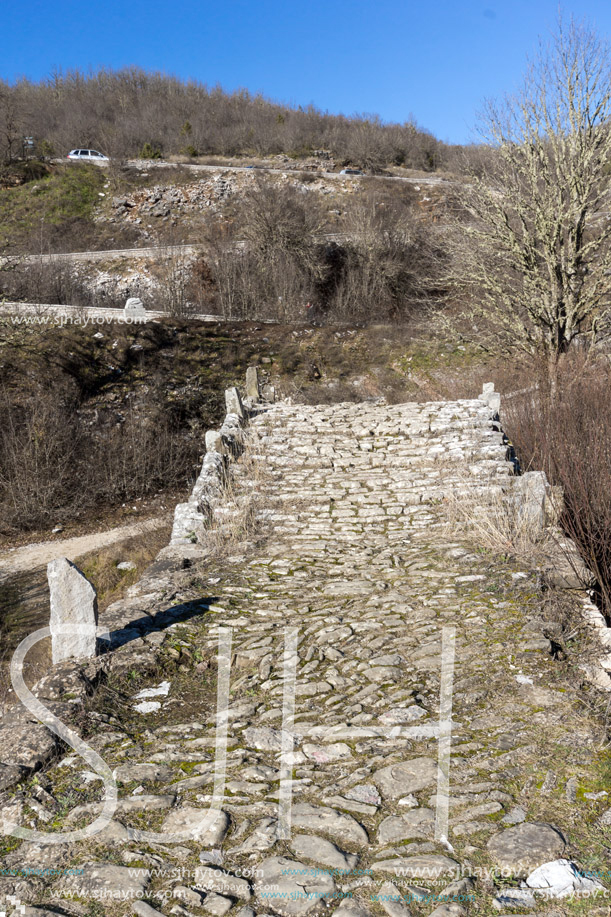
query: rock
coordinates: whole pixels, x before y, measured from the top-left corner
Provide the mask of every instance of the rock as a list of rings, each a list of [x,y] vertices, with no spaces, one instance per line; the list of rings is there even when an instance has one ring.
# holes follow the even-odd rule
[[[277,820],[271,817],[267,817],[257,824],[252,835],[239,847],[234,849],[238,852],[243,852],[262,851],[270,849],[275,843],[277,839]]]
[[[208,810],[185,806],[170,811],[161,828],[162,833],[179,835],[184,834],[188,835],[164,841],[167,843],[183,843],[186,839],[198,842],[205,846],[216,846],[221,844],[229,828],[229,817],[223,810],[207,815]]]
[[[281,731],[270,727],[249,727],[242,732],[246,744],[259,750],[280,751],[281,747]]]
[[[518,517],[520,523],[536,532],[540,531],[544,528],[546,520],[546,503],[550,489],[545,472],[539,471],[530,471],[513,479],[514,492],[518,508]]]
[[[316,836],[298,835],[293,837],[290,843],[291,848],[296,855],[344,872],[350,872],[358,861],[358,856],[344,852],[331,842]]]
[[[378,845],[391,844],[410,839],[419,839],[427,837],[431,833],[434,822],[434,815],[430,809],[417,808],[401,816],[388,816],[381,822],[378,828]]]
[[[267,383],[261,387],[261,397],[264,402],[269,403],[275,403],[276,393],[275,386]],[[265,362],[265,358],[263,358],[263,362]]]
[[[17,910],[12,912],[16,915],[20,915],[20,917],[60,917],[57,911],[51,911],[45,908],[33,907],[25,906],[21,905]]]
[[[143,302],[139,297],[131,297],[126,300],[124,308],[125,317],[133,318],[147,315]]]
[[[332,917],[372,917],[371,912],[366,907],[356,900],[344,899],[338,908],[333,911]]]
[[[133,912],[140,917],[164,917],[163,914],[146,903],[142,901],[135,901],[132,905]]]
[[[155,811],[169,808],[175,803],[176,796],[167,794],[165,795],[142,795],[122,797],[117,801],[116,814],[123,815],[135,811]],[[101,808],[101,802],[82,804],[72,809],[67,818],[67,822],[71,823],[84,815],[98,815]]]
[[[611,825],[611,808],[609,808],[599,817],[598,823],[602,826],[606,826]]]
[[[557,858],[564,851],[565,841],[561,833],[549,824],[533,823],[523,823],[495,835],[488,841],[487,848],[498,867],[519,878],[523,878],[536,867]]]
[[[202,906],[204,910],[216,917],[223,917],[232,908],[232,899],[213,893],[206,896]]]
[[[161,708],[161,703],[157,701],[144,701],[134,706],[134,710],[142,714],[157,713]]]
[[[86,658],[95,656],[97,644],[96,630],[98,621],[97,595],[95,589],[80,570],[66,558],[59,558],[50,562],[47,567],[47,572],[50,594],[50,624],[52,643],[52,660],[55,664],[71,658]]]
[[[113,894],[121,900],[141,897],[149,883],[149,873],[147,869],[121,867],[113,864],[103,863],[99,864],[89,864],[79,867],[79,874],[69,876],[60,883],[63,898],[66,892],[70,891],[74,895],[84,894],[88,897],[97,898],[113,898]]]
[[[303,747],[303,751],[306,757],[314,761],[319,764],[324,764],[339,760],[344,760],[352,758],[352,754],[349,746],[344,743],[337,743],[321,746],[306,743]]]
[[[195,543],[203,541],[207,527],[207,517],[199,510],[197,505],[189,502],[177,504],[175,508],[173,527],[171,537],[171,544],[179,544],[183,542]]]
[[[164,681],[155,686],[147,689],[143,689],[134,695],[134,699],[145,699],[160,696],[168,696],[172,682]]]
[[[260,394],[258,372],[258,368],[255,366],[248,366],[246,372],[246,396],[256,402],[260,401]]]
[[[477,397],[487,405],[493,414],[498,414],[500,410],[501,397],[500,394],[494,391],[494,383],[484,383],[482,393]]]
[[[205,434],[205,445],[207,453],[216,453],[224,455],[228,451],[225,445],[220,431],[214,430],[208,430]]]
[[[334,896],[336,889],[335,883],[332,877],[300,862],[283,857],[274,857],[263,861],[257,868],[257,876],[255,886],[256,894],[264,913],[269,908],[278,913],[290,917],[300,917],[315,909],[319,910],[322,903]]]
[[[368,836],[364,828],[351,816],[328,807],[316,806],[306,803],[299,803],[292,806],[292,823],[294,827],[322,831],[342,841],[346,841],[361,846],[368,845]]]
[[[461,897],[462,898],[472,895],[475,885],[474,880],[469,877],[463,877],[455,880],[441,890],[440,896],[451,898]]]
[[[528,889],[516,888],[507,888],[497,895],[492,902],[494,907],[499,910],[522,908],[536,908],[536,902],[533,894]]]
[[[378,806],[381,802],[381,798],[375,786],[371,784],[360,784],[352,787],[345,791],[344,795],[349,799],[366,804]]]
[[[365,674],[370,681],[381,684],[391,684],[401,679],[402,675],[402,670],[396,666],[378,666],[376,667],[372,667],[366,670]]]
[[[215,849],[211,850],[204,850],[200,852],[199,857],[200,863],[208,865],[221,866],[223,862],[223,855],[221,849]]]
[[[519,824],[524,822],[526,818],[526,812],[520,807],[513,807],[501,820],[501,824],[514,825]]]
[[[450,873],[456,872],[460,868],[458,862],[443,855],[429,855],[423,854],[409,857],[399,857],[375,862],[371,865],[371,869],[386,872],[391,872],[400,877],[431,879]]]
[[[546,897],[559,898],[568,897],[576,893],[585,897],[589,897],[604,890],[604,886],[598,880],[579,870],[575,864],[565,859],[559,859],[554,861],[544,863],[527,876],[526,881],[527,886],[534,891],[538,891]]]
[[[242,769],[240,773],[243,779],[253,781],[277,780],[279,776],[279,770],[264,764],[260,764]],[[233,707],[228,710],[229,719],[231,719]]]
[[[136,564],[130,561],[125,561],[117,564],[117,569],[123,571],[128,571],[137,569]]]
[[[227,413],[235,415],[241,420],[245,417],[245,414],[242,402],[238,389],[235,387],[231,387],[225,391],[225,400]]]
[[[416,704],[403,708],[392,708],[384,713],[380,718],[380,722],[387,725],[404,724],[418,721],[421,718],[428,715],[428,711]]]
[[[120,783],[128,783],[134,781],[150,781],[167,783],[171,780],[173,773],[172,768],[163,765],[148,763],[134,763],[121,765],[115,769],[114,774],[116,780]]]
[[[214,869],[207,866],[202,866],[195,869],[195,885],[206,890],[246,900],[250,900],[251,896],[251,889],[249,883],[245,879],[239,878],[223,872],[218,869]]]
[[[458,904],[454,902],[451,903],[443,904],[434,909],[428,917],[461,917],[467,912]],[[498,399],[500,404],[500,395]]]
[[[373,777],[374,782],[385,799],[394,799],[421,790],[437,781],[438,771],[437,762],[427,757],[421,757],[388,766],[376,772]]]
[[[240,456],[244,449],[244,435],[240,423],[240,417],[236,414],[230,414],[228,413],[225,418],[221,427],[220,432],[222,440],[229,454],[236,458]]]
[[[372,896],[373,900],[377,901],[390,917],[409,917],[410,912],[404,905],[405,900],[403,896],[396,886],[391,882],[385,882],[381,887],[376,895]]]

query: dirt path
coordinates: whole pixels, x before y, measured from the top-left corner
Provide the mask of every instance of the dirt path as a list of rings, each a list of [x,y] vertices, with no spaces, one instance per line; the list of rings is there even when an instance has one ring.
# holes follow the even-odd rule
[[[105,531],[67,539],[32,544],[0,553],[0,581],[19,572],[28,571],[47,564],[58,557],[66,557],[71,560],[98,549],[148,531],[154,531],[166,523],[166,517],[156,517]]]

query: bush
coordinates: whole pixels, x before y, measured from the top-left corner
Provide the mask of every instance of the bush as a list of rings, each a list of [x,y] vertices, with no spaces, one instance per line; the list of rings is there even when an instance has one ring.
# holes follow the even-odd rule
[[[162,150],[160,145],[148,142],[146,142],[140,149],[139,154],[139,158],[144,159],[158,160],[162,159]]]
[[[164,400],[163,393],[151,385],[148,394],[119,415],[110,409],[94,426],[82,409],[77,385],[67,383],[62,387],[57,384],[52,391],[40,389],[24,399],[5,389],[0,403],[0,531],[7,532],[44,527],[60,518],[76,518],[97,506],[115,505],[157,492],[163,488],[185,488],[190,480],[201,449],[199,438],[186,435],[178,408]]]
[[[216,227],[208,239],[214,255],[213,268],[221,310],[227,319],[241,319],[314,322],[339,322],[404,321],[440,296],[437,280],[444,257],[430,229],[426,228],[412,208],[411,200],[392,191],[371,189],[353,202],[347,217],[345,238],[329,241],[322,239],[328,228],[326,215],[312,196],[291,186],[281,188],[260,179],[258,186],[235,210],[233,224]],[[247,247],[234,244],[239,239],[246,239]]]
[[[505,427],[514,444],[524,469],[544,469],[551,483],[563,486],[565,506],[560,521],[565,531],[576,544],[586,565],[596,578],[598,598],[607,619],[611,623],[611,371],[606,363],[590,367],[581,365],[576,357],[566,363],[553,390],[548,387],[543,376],[536,389],[506,402],[503,410]]]
[[[101,70],[94,74],[71,71],[37,83],[22,79],[11,85],[0,80],[0,158],[13,159],[25,134],[44,138],[58,151],[67,151],[77,142],[109,152],[108,138],[112,138],[113,158],[155,157],[143,152],[142,137],[155,137],[143,146],[173,154],[188,145],[204,154],[228,156],[245,155],[254,150],[260,156],[284,153],[299,158],[311,155],[313,150],[327,150],[338,160],[350,160],[362,167],[378,167],[398,159],[415,169],[432,168],[446,147],[414,123],[385,124],[372,115],[341,116],[327,114],[313,107],[291,108],[241,90],[232,93],[160,74],[129,68],[117,71]]]

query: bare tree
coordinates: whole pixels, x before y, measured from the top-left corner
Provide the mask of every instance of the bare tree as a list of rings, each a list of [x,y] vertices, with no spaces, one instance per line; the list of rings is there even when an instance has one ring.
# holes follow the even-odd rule
[[[0,83],[0,161],[9,163],[23,152],[23,120],[16,94],[5,84]]]
[[[611,255],[604,218],[609,207],[608,174],[611,157],[611,59],[608,47],[586,25],[571,20],[567,27],[561,21],[551,43],[541,46],[518,94],[499,103],[488,103],[482,117],[482,137],[491,150],[462,194],[455,263],[463,287],[471,291],[469,317],[481,344],[489,334],[496,344],[545,356],[552,377],[563,354],[579,339],[590,345],[609,302]]]

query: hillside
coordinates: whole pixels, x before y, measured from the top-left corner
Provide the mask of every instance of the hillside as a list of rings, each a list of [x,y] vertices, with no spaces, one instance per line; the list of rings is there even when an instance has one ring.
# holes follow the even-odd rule
[[[392,163],[430,170],[437,168],[447,150],[429,133],[410,121],[403,124],[385,124],[377,117],[332,115],[318,110],[313,106],[294,108],[242,91],[227,93],[218,87],[211,89],[194,81],[184,82],[169,76],[131,68],[117,71],[101,70],[96,73],[66,72],[37,83],[24,79],[12,85],[0,82],[0,159],[9,159],[18,154],[24,135],[33,136],[39,154],[64,156],[75,147],[94,147],[117,159],[142,155],[154,158],[182,153],[194,158],[203,155],[270,155],[282,153],[298,159],[322,149],[343,163],[377,169]]]

